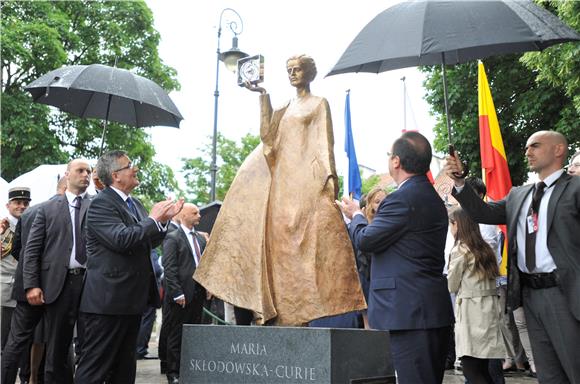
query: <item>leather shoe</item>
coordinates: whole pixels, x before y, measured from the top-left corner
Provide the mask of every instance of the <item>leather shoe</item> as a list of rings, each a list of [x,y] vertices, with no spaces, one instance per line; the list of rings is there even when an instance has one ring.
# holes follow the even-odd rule
[[[179,377],[177,376],[168,375],[167,377],[168,381],[168,384],[179,384]]]

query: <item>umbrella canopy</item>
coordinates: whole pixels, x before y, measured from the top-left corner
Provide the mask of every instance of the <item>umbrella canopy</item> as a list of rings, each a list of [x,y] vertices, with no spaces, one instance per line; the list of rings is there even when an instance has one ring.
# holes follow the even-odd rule
[[[383,11],[364,27],[349,46],[327,76],[344,73],[359,72],[379,72],[413,66],[443,64],[456,64],[496,55],[541,50],[558,43],[580,40],[580,35],[568,27],[554,15],[530,1],[500,1],[496,0],[478,1],[441,1],[415,1],[399,3]]]
[[[354,72],[379,72],[413,66],[441,64],[442,68],[446,120],[449,142],[449,153],[454,156],[449,115],[445,68],[445,64],[457,64],[480,58],[502,54],[541,50],[557,43],[580,40],[580,35],[568,27],[554,15],[530,1],[498,0],[448,1],[439,0],[431,1],[422,0],[403,2],[389,8],[381,13],[365,26],[348,47],[334,67],[326,76]],[[459,177],[465,177],[468,167],[464,165],[465,173]]]
[[[127,70],[98,64],[78,65],[63,67],[52,71],[40,77],[25,87],[31,94],[34,101],[40,103],[55,106],[62,110],[83,118],[96,118],[105,120],[102,142],[103,145],[107,121],[113,121],[137,127],[163,126],[178,127],[183,117],[165,90],[151,80],[135,74]]]

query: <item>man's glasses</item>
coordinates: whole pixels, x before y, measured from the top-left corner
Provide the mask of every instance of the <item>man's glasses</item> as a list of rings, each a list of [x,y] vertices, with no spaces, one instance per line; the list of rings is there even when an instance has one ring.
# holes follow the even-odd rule
[[[127,165],[118,169],[114,170],[114,172],[119,172],[126,169],[130,169],[133,168],[133,163],[131,162],[130,161]]]

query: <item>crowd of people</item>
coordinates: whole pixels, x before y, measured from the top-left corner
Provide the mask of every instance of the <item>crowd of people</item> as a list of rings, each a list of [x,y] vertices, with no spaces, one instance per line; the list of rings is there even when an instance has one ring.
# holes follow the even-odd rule
[[[505,200],[485,203],[485,186],[481,180],[460,178],[463,168],[458,156],[448,156],[444,171],[456,183],[452,193],[461,206],[446,209],[425,176],[431,155],[429,143],[420,134],[407,132],[395,142],[389,155],[389,170],[399,188],[381,202],[372,223],[367,219],[357,203],[345,198],[338,204],[345,215],[352,220],[349,229],[355,248],[371,254],[371,268],[369,306],[369,324],[371,328],[390,330],[392,356],[399,383],[441,383],[444,369],[452,368],[455,355],[468,383],[504,383],[503,371],[523,370],[527,361],[530,376],[537,377],[540,383],[580,383],[580,357],[574,352],[580,342],[579,289],[580,282],[578,233],[580,228],[580,179],[572,176],[580,174],[580,152],[570,158],[567,174],[564,169],[568,155],[568,142],[562,134],[552,131],[538,131],[528,139],[525,155],[531,171],[538,174],[541,183],[513,188]],[[501,250],[506,240],[508,244],[508,277],[500,275]],[[449,254],[444,255],[447,220],[454,241]],[[507,224],[507,239],[498,228],[499,224]],[[446,256],[448,265],[446,280],[442,272]]]
[[[195,230],[201,218],[198,206],[171,198],[154,204],[149,213],[131,193],[139,185],[138,170],[124,151],[109,151],[99,158],[94,170],[85,159],[72,159],[54,197],[30,208],[31,190],[15,187],[8,192],[8,217],[1,222],[2,256],[0,267],[2,278],[2,383],[14,383],[19,371],[21,383],[134,384],[137,359],[146,357],[148,340],[158,307],[163,309],[158,353],[162,372],[171,384],[179,383],[182,325],[200,323],[204,304],[214,293],[235,305],[239,324],[303,325],[313,319],[353,311],[360,314],[359,327],[389,331],[392,358],[399,383],[440,383],[456,357],[468,383],[503,383],[503,370],[522,369],[527,360],[530,372],[542,383],[580,383],[580,299],[580,177],[580,152],[573,155],[565,173],[569,145],[562,133],[538,131],[528,139],[525,154],[531,171],[538,173],[540,183],[513,188],[505,200],[484,202],[485,186],[479,179],[461,179],[462,164],[457,156],[448,156],[444,170],[454,183],[453,195],[461,206],[448,208],[427,177],[432,157],[431,144],[419,132],[405,132],[395,141],[388,154],[389,172],[397,187],[393,192],[376,187],[366,195],[364,209],[353,199],[331,200],[338,193],[330,147],[332,130],[326,100],[310,95],[309,83],[317,72],[312,59],[303,55],[288,59],[288,75],[299,96],[280,111],[273,111],[264,88],[247,86],[261,93],[263,147],[252,154],[239,173],[238,185],[249,177],[270,177],[268,190],[232,187],[232,194],[259,201],[259,208],[248,209],[248,200],[242,199],[243,211],[224,202],[225,212],[211,237]],[[222,287],[210,272],[225,274],[232,255],[219,250],[254,229],[264,238],[242,237],[249,247],[266,244],[268,264],[273,276],[269,293],[231,290],[235,283]],[[500,274],[501,248],[507,240],[507,277]],[[259,284],[259,268],[234,277]],[[298,159],[314,169],[312,175],[295,175]],[[290,189],[308,201],[285,204]],[[263,217],[240,226],[236,215]],[[300,153],[294,148],[309,137],[312,145]],[[318,298],[308,306],[301,305],[304,295]],[[448,231],[454,240],[449,253],[445,253]],[[98,194],[86,193],[92,176]],[[247,259],[234,265],[249,268],[256,264]],[[507,238],[497,228],[507,223]],[[279,148],[281,138],[294,145]],[[214,264],[206,264],[208,248]],[[369,309],[359,312],[366,300]]]

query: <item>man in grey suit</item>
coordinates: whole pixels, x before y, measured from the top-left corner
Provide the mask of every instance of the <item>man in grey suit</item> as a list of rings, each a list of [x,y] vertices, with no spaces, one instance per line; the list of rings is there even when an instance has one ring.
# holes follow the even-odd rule
[[[12,252],[13,257],[19,260],[16,272],[12,299],[16,301],[16,305],[13,316],[14,323],[11,327],[6,348],[2,354],[0,383],[9,384],[15,384],[18,368],[18,361],[28,360],[21,365],[30,365],[29,372],[20,371],[21,382],[25,382],[29,378],[23,379],[23,375],[37,375],[36,366],[32,366],[32,362],[40,362],[44,353],[44,344],[32,344],[29,356],[25,351],[30,345],[34,330],[42,318],[44,311],[44,307],[30,305],[27,300],[26,293],[23,286],[23,264],[24,248],[27,242],[29,233],[37,213],[42,206],[49,201],[31,207],[20,217],[15,230]],[[65,194],[67,179],[65,175],[58,180],[56,195],[51,200]],[[41,372],[38,377],[42,376]]]
[[[168,234],[163,244],[163,257],[165,292],[163,325],[168,330],[167,341],[167,376],[169,384],[177,384],[179,375],[182,328],[183,324],[201,324],[202,311],[206,296],[206,290],[192,278],[206,245],[205,238],[195,231],[194,226],[199,224],[201,216],[198,206],[186,202],[179,216],[180,220],[180,227]]]
[[[513,188],[504,200],[487,204],[477,197],[471,187],[465,185],[464,180],[454,175],[461,173],[462,167],[458,158],[448,156],[445,171],[455,182],[454,196],[475,221],[488,224],[508,224],[508,289],[507,306],[510,311],[523,305],[538,375],[539,383],[580,383],[580,355],[577,350],[580,343],[580,199],[580,179],[564,173],[563,165],[567,157],[568,145],[566,138],[562,134],[552,131],[539,131],[531,135],[526,144],[526,156],[530,170],[538,174],[540,182],[535,185],[527,185]]]
[[[67,189],[65,194],[50,200],[39,207],[30,231],[23,255],[23,285],[29,305],[38,306],[44,305],[46,323],[45,334],[47,335],[44,383],[72,383],[73,370],[71,364],[67,361],[77,316],[85,269],[86,255],[83,237],[81,233],[81,224],[90,202],[90,196],[85,192],[90,182],[91,168],[87,160],[74,159],[67,166]]]
[[[136,343],[142,314],[148,305],[158,306],[160,302],[159,292],[150,257],[151,249],[159,245],[165,236],[168,221],[182,209],[183,199],[176,202],[170,199],[156,203],[148,214],[143,205],[129,194],[140,184],[137,175],[139,169],[132,164],[125,151],[110,151],[99,159],[96,167],[99,178],[106,187],[93,199],[86,218],[87,269],[80,307],[80,317],[85,327],[83,347],[74,382],[85,384],[89,383],[130,384],[135,382],[136,358]]]

